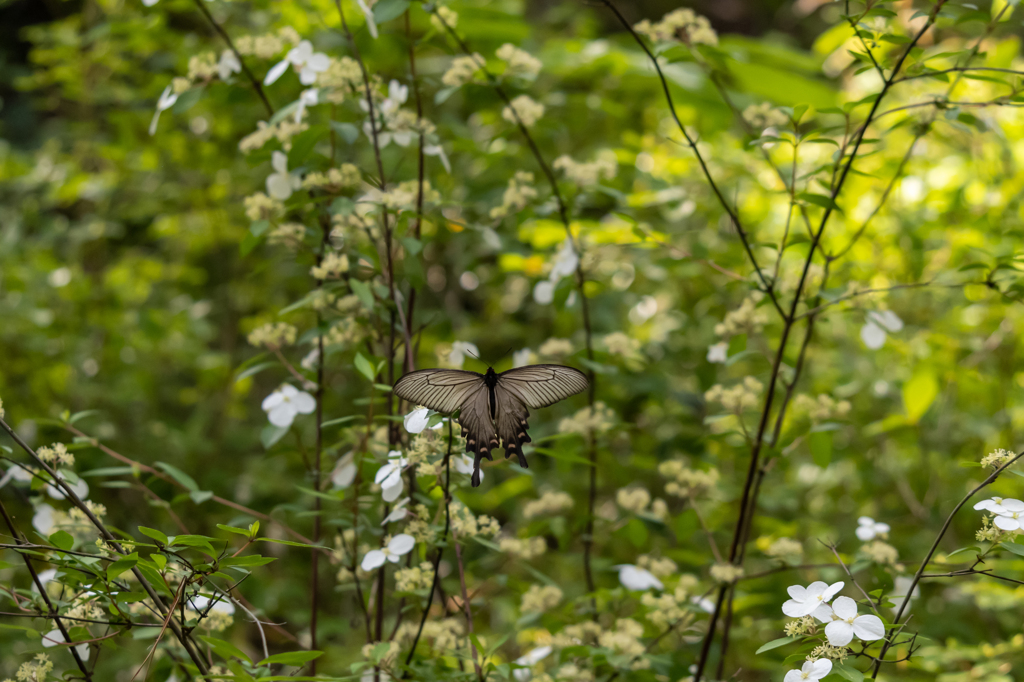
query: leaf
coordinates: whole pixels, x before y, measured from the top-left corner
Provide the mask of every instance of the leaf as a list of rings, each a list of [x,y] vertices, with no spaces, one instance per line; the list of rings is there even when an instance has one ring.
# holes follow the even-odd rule
[[[374,309],[375,300],[371,287],[366,283],[352,278],[350,281],[350,287],[362,303],[364,307],[371,311]]]
[[[902,392],[907,415],[908,422],[916,424],[927,411],[938,395],[939,387],[937,379],[931,370],[922,368],[916,372],[912,378],[904,384]]]
[[[252,662],[250,658],[240,650],[232,644],[226,641],[209,636],[197,635],[199,639],[210,646],[217,654],[226,659],[233,656],[243,660],[251,664]]]
[[[206,501],[214,497],[214,493],[210,491],[192,491],[189,496],[196,505],[201,504]]]
[[[270,538],[258,538],[255,542],[269,542],[275,544],[279,544],[314,549],[321,549],[330,550],[331,548],[323,546],[309,544],[293,541]]]
[[[69,550],[74,546],[75,538],[65,531],[59,530],[48,537],[50,542],[56,547],[63,550]]]
[[[1016,555],[1020,556],[1024,556],[1024,545],[1019,545],[1015,543],[1011,542],[1001,542],[1000,547]]]
[[[320,657],[324,653],[321,651],[296,651],[276,654],[264,659],[256,665],[261,666],[275,664],[283,664],[288,665],[301,666]]]
[[[797,198],[803,201],[826,209],[839,210],[838,206],[830,196],[805,192],[797,195]]]
[[[357,127],[350,123],[331,121],[330,125],[333,130],[349,144],[353,144],[359,137],[359,131]]]
[[[321,424],[321,428],[324,428],[330,426],[347,423],[353,421],[362,417],[362,415],[353,415],[355,416],[350,416],[338,418],[326,421]]]
[[[853,668],[844,665],[840,665],[833,668],[833,671],[841,677],[852,682],[862,682],[865,678],[861,672]]]
[[[257,555],[248,555],[237,557],[229,557],[222,560],[218,563],[222,567],[257,567],[266,565],[276,560],[274,557],[265,557]]]
[[[166,545],[169,543],[168,538],[165,534],[158,530],[142,526],[137,527],[141,533],[146,536],[158,541],[162,544]]]
[[[973,552],[980,554],[982,551],[980,547],[976,546],[966,547],[960,548],[946,555],[947,560],[960,553]]]
[[[180,484],[192,492],[200,490],[194,479],[184,472],[177,468],[169,464],[162,462],[157,462],[153,465],[158,469],[163,471],[169,475]]]
[[[133,553],[116,561],[107,568],[107,576],[108,580],[114,580],[123,573],[135,567],[139,558],[137,553]]]
[[[380,24],[398,17],[402,15],[410,6],[410,0],[381,0],[373,6],[372,10],[376,23]]]
[[[357,352],[354,361],[354,366],[359,372],[371,382],[375,382],[376,373],[372,365],[362,354]]]
[[[799,639],[797,636],[789,636],[770,641],[759,648],[754,654],[757,654],[784,646]]]
[[[217,528],[224,531],[241,535],[248,537],[249,535],[249,531],[245,529],[234,527],[229,526],[221,524],[217,524]]]
[[[267,361],[269,362],[260,363],[250,367],[239,373],[234,380],[236,383],[256,374],[266,369],[277,366],[279,363],[275,361]]]
[[[76,413],[72,415],[67,419],[67,423],[72,425],[81,419],[85,418],[92,415],[99,414],[101,411],[93,409],[94,410],[87,410]]]
[[[818,467],[825,468],[831,463],[833,436],[833,431],[817,431],[809,434],[808,441],[813,460]]]
[[[265,449],[269,450],[286,434],[288,433],[288,429],[283,427],[277,427],[271,424],[268,424],[261,430],[260,439]]]

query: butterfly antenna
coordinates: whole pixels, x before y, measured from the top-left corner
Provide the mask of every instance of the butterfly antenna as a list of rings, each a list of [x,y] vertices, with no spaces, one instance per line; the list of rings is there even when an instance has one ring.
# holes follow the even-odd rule
[[[483,362],[480,357],[475,354],[471,351],[464,347],[463,351],[468,354],[470,355],[479,361]]]

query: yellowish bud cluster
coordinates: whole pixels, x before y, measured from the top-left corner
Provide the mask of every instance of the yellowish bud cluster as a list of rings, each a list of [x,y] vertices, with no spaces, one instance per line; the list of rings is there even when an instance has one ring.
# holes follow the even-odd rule
[[[651,501],[651,495],[647,490],[641,487],[632,487],[617,490],[616,501],[619,506],[631,512],[638,514],[644,512],[647,508]]]
[[[455,29],[458,23],[458,14],[453,10],[445,6],[438,6],[435,11],[436,15],[431,15],[431,23],[439,33],[446,33],[445,24],[448,28]]]
[[[603,433],[611,429],[614,424],[615,412],[599,400],[593,407],[585,407],[578,411],[573,417],[562,419],[559,424],[559,433],[577,433],[583,435],[591,433]]]
[[[539,499],[528,502],[523,506],[523,518],[530,519],[538,517],[555,515],[570,509],[574,506],[572,497],[567,493],[560,491],[545,491]]]
[[[420,590],[426,590],[431,588],[434,578],[434,573],[432,564],[428,562],[423,562],[417,567],[412,567],[398,570],[395,574],[396,584],[396,589],[401,592],[410,592]]]
[[[506,62],[505,75],[521,75],[530,77],[534,77],[538,74],[542,67],[541,61],[526,51],[521,49],[510,43],[504,43],[496,52],[496,56],[500,59]]]
[[[644,20],[635,25],[634,29],[639,33],[645,35],[655,42],[666,42],[672,40],[677,40],[688,45],[701,43],[713,45],[717,45],[718,41],[716,32],[712,28],[707,18],[696,14],[691,9],[677,9],[665,15],[660,22],[652,24],[649,20]]]
[[[495,219],[502,218],[509,214],[523,210],[529,203],[537,197],[537,191],[532,185],[534,178],[533,173],[525,171],[517,171],[513,177],[508,181],[508,185],[503,195],[503,205],[491,209],[490,217]]]
[[[688,468],[681,460],[669,460],[659,464],[658,470],[661,475],[670,480],[665,487],[666,493],[680,497],[696,497],[708,491],[717,485],[719,478],[718,469],[701,470]]]
[[[829,644],[825,643],[814,648],[809,655],[808,660],[815,660],[819,658],[825,658],[842,662],[850,655],[850,650],[846,647],[835,647]]]
[[[815,399],[802,393],[794,401],[794,409],[806,411],[811,420],[820,421],[846,416],[850,411],[852,407],[849,401],[844,400],[838,401],[826,394],[821,394]]]
[[[757,309],[757,304],[763,297],[763,293],[755,291],[745,298],[740,307],[727,313],[722,323],[717,324],[714,330],[716,335],[724,337],[745,333],[759,333],[768,319],[766,312]]]
[[[440,653],[446,653],[451,652],[462,646],[462,637],[464,633],[464,627],[460,619],[452,617],[440,620],[428,619],[423,625],[423,629],[419,642],[420,646],[426,643],[431,644],[431,648]],[[404,643],[410,643],[415,638],[420,626],[419,622],[415,620],[407,620],[400,627],[396,634],[395,640]]]
[[[469,537],[479,535],[488,536],[496,536],[500,531],[500,526],[496,519],[485,515],[474,516],[468,508],[460,504],[454,504],[451,508],[451,528],[462,537]]]
[[[635,357],[641,346],[640,341],[627,335],[623,332],[614,332],[605,336],[603,341],[609,353],[613,355],[619,355],[626,358]]]
[[[546,552],[547,546],[546,541],[541,537],[520,538],[504,537],[499,542],[499,547],[501,551],[525,560],[530,560],[540,556]]]
[[[456,57],[442,77],[442,84],[448,87],[458,87],[470,82],[473,80],[477,72],[483,68],[485,64],[483,57],[477,52],[472,55],[467,55]]]
[[[281,144],[283,149],[288,152],[291,148],[291,139],[296,135],[308,129],[308,124],[303,122],[296,123],[293,118],[287,117],[273,125],[269,125],[263,121],[258,122],[256,131],[243,138],[239,143],[239,150],[246,154],[261,148],[272,139],[276,138]]]
[[[555,159],[552,166],[557,170],[563,171],[568,179],[581,187],[589,187],[597,184],[603,179],[609,180],[615,177],[617,170],[617,160],[615,154],[610,149],[599,152],[596,159],[590,162],[577,162],[567,155],[563,155]]]
[[[712,566],[709,571],[711,578],[720,583],[733,583],[744,575],[744,569],[740,566],[729,563],[719,563]]]
[[[264,220],[271,220],[283,213],[284,208],[281,202],[271,198],[262,192],[258,192],[243,199],[246,215],[251,221]]]
[[[544,114],[545,110],[545,106],[526,95],[519,95],[511,101],[511,105],[504,108],[501,116],[507,121],[514,124],[520,123],[524,126],[528,128],[534,125]]]
[[[521,604],[521,611],[525,613],[532,612],[544,612],[554,608],[560,603],[563,597],[563,593],[558,587],[551,585],[539,586],[541,585],[532,585],[527,592],[523,594]]]
[[[812,616],[803,616],[805,617],[790,621],[784,626],[784,631],[787,636],[801,636],[817,633],[818,624],[817,620]]]
[[[645,651],[644,645],[641,641],[644,629],[641,623],[629,618],[616,619],[614,630],[602,632],[598,639],[600,645],[623,655],[637,657],[631,664],[632,669],[636,670],[650,667],[650,662],[640,657]]]
[[[762,383],[753,377],[749,376],[740,383],[728,389],[719,384],[712,386],[705,394],[705,399],[710,402],[719,402],[726,410],[736,413],[742,412],[743,410],[756,407],[760,401],[760,394],[763,389]]]
[[[288,248],[294,249],[301,245],[306,232],[305,227],[299,223],[285,223],[274,227],[268,236],[268,243],[272,245],[282,245]]]
[[[257,347],[261,346],[271,349],[277,349],[294,343],[297,336],[297,329],[292,325],[282,322],[277,323],[267,323],[253,330],[247,337],[250,344]]]
[[[767,547],[763,550],[765,554],[771,557],[781,559],[792,557],[800,557],[803,553],[803,546],[799,541],[786,537],[782,537],[770,542]],[[758,545],[761,544],[759,539]]]
[[[768,127],[780,127],[786,125],[789,121],[788,116],[782,111],[773,107],[769,102],[764,102],[760,104],[752,104],[745,109],[742,114],[743,119],[753,128],[759,131]]]
[[[334,324],[328,331],[324,338],[327,345],[355,345],[361,342],[367,333],[364,328],[351,318],[345,318]]]
[[[307,189],[321,189],[335,191],[342,189],[358,187],[362,181],[361,173],[356,165],[347,163],[338,168],[332,168],[325,172],[317,172],[309,173],[303,180],[302,186]]]
[[[1016,456],[1016,453],[1003,449],[997,449],[982,458],[981,465],[988,468],[998,469]],[[0,411],[0,416],[2,416],[2,411]]]
[[[640,555],[636,561],[636,566],[647,570],[657,577],[668,577],[674,575],[678,572],[678,566],[672,559],[665,557],[653,557],[649,555]],[[689,579],[685,582],[687,586],[691,585],[693,580],[692,576],[685,576]]]
[[[66,446],[62,443],[55,443],[51,446],[43,446],[38,448],[36,453],[41,460],[52,466],[73,466],[75,460],[73,455],[67,451]]]
[[[876,540],[862,545],[861,550],[865,555],[873,561],[880,564],[895,564],[898,559],[898,550],[891,545],[881,540]]]
[[[349,268],[349,261],[347,255],[339,252],[329,251],[323,257],[319,265],[313,266],[310,271],[311,276],[318,280],[335,279],[340,278]]]

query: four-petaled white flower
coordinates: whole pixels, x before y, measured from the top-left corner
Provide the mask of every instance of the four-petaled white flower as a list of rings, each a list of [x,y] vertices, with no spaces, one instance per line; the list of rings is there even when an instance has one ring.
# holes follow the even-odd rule
[[[877,536],[883,536],[889,533],[890,529],[890,525],[876,521],[870,517],[862,516],[858,518],[858,527],[855,532],[857,537],[864,542],[870,541]]]
[[[393,450],[388,453],[389,460],[377,472],[375,476],[375,483],[381,486],[383,500],[390,503],[398,499],[404,487],[404,483],[401,473],[408,463],[407,459],[401,456],[401,451]]]
[[[288,157],[283,151],[273,151],[272,156],[272,166],[275,172],[269,175],[266,180],[267,194],[271,197],[282,201],[288,199],[294,191],[301,186],[301,180],[288,172]]]
[[[60,645],[71,643],[63,635],[59,629],[55,629],[44,635],[42,639],[42,644],[44,648],[48,648]],[[88,644],[81,644],[74,647],[82,661],[88,661],[90,653]]]
[[[361,568],[365,571],[369,571],[384,565],[385,561],[389,561],[393,563],[398,563],[401,557],[411,551],[415,545],[415,540],[411,535],[405,534],[400,534],[393,537],[385,548],[376,550],[369,551],[364,557],[361,563]]]
[[[474,459],[464,453],[462,455],[454,458],[453,464],[457,472],[468,475],[472,474],[474,470]],[[484,480],[485,472],[482,467],[479,473],[481,483]]]
[[[868,320],[861,330],[861,337],[868,349],[877,350],[883,346],[887,337],[887,332],[899,332],[905,324],[893,311],[870,311],[867,316]]]
[[[554,649],[550,646],[542,646],[534,649],[515,660],[514,663],[523,666],[533,666],[551,654]],[[513,670],[513,676],[517,682],[526,682],[531,679],[532,675],[531,671],[527,668]]]
[[[316,81],[318,74],[327,70],[330,65],[330,59],[326,54],[313,51],[312,42],[304,40],[288,52],[284,60],[272,67],[265,77],[264,85],[270,85],[280,78],[291,64],[298,73],[301,84],[306,85],[312,85]]]
[[[338,460],[330,476],[330,479],[335,489],[344,489],[349,487],[353,482],[358,469],[354,463],[354,452],[350,452]]]
[[[844,582],[839,582],[829,585],[821,581],[816,581],[805,587],[797,585],[788,587],[787,591],[791,598],[784,603],[782,607],[783,613],[792,618],[800,618],[811,614],[817,609],[832,599],[844,586]]]
[[[220,56],[217,67],[219,76],[221,80],[226,80],[234,73],[240,73],[243,68],[238,58],[233,51],[229,49],[225,49]]]
[[[449,353],[448,358],[448,363],[455,368],[461,368],[465,360],[466,355],[471,355],[479,358],[479,350],[475,344],[468,342],[455,341],[452,345],[452,349]]]
[[[621,584],[629,590],[638,591],[643,591],[651,589],[655,589],[662,590],[664,587],[660,580],[647,570],[636,566],[627,564],[615,566],[619,571],[619,577]]]
[[[840,647],[845,646],[851,642],[854,636],[864,641],[873,641],[883,638],[885,633],[884,625],[879,617],[872,615],[857,616],[857,603],[851,598],[842,596],[835,599],[832,605],[833,616],[834,620],[826,625],[825,634],[831,646]]]
[[[210,605],[214,600],[209,597],[203,595],[199,595],[189,600],[192,607],[195,611],[204,612],[209,606],[211,612],[217,612],[232,616],[235,612],[235,605],[225,598],[221,598],[214,602],[212,608]]]
[[[728,342],[721,342],[709,346],[708,349],[706,358],[709,363],[723,363],[727,361],[728,357]]]
[[[993,498],[978,503],[973,507],[977,510],[986,510],[994,514],[993,524],[1002,530],[1011,531],[1024,529],[1024,502],[1016,499],[1006,498]]]
[[[404,418],[404,425],[407,431],[411,434],[417,434],[421,433],[428,427],[430,416],[430,410],[425,407],[418,407],[407,414]],[[442,424],[440,422],[431,427],[432,430],[437,430],[441,428]]]
[[[157,103],[155,112],[148,131],[150,136],[155,135],[160,115],[163,111],[174,105],[178,98],[178,95],[174,93],[171,85],[168,85],[162,93]]]
[[[820,680],[830,673],[833,665],[831,660],[827,659],[818,659],[814,661],[805,661],[801,670],[790,670],[784,678],[784,682],[799,682],[803,680]]]
[[[300,123],[307,107],[319,104],[319,92],[317,88],[310,88],[301,92],[295,114],[295,122]]]
[[[405,497],[397,503],[393,510],[385,517],[381,525],[385,525],[390,522],[399,521],[405,518],[408,513],[406,506],[410,500],[410,497]]]
[[[310,414],[316,410],[316,401],[310,394],[299,390],[289,384],[285,384],[266,397],[262,404],[262,409],[267,412],[270,423],[279,428],[289,428],[298,414]]]
[[[79,478],[76,482],[72,483],[64,477],[63,473],[58,471],[57,475],[68,485],[78,498],[83,500],[87,498],[89,494],[89,487],[84,480]],[[61,500],[66,498],[64,487],[55,485],[47,484],[45,488],[46,493],[53,499]]]

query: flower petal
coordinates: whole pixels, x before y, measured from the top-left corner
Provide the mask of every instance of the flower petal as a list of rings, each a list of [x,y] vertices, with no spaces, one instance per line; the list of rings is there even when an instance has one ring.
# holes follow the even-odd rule
[[[392,538],[388,545],[388,549],[392,554],[403,555],[411,551],[415,545],[415,540],[411,535],[405,534],[399,534]]]
[[[851,625],[841,620],[836,620],[825,626],[825,633],[828,640],[831,645],[836,647],[845,646],[851,642],[853,637],[853,629]]]
[[[841,596],[836,598],[832,604],[832,608],[836,616],[841,619],[846,620],[857,617],[857,604],[852,598]]]
[[[856,529],[855,533],[858,539],[860,539],[862,542],[866,542],[874,538],[876,534],[874,528],[867,526],[860,526]]]
[[[837,593],[843,589],[845,583],[841,581],[831,584],[827,589],[823,591],[822,596],[823,601],[830,601]]]
[[[998,515],[994,519],[993,523],[1000,529],[1009,531],[1020,529],[1020,522],[1016,519],[1004,516]]]
[[[365,571],[369,571],[377,568],[384,564],[386,559],[386,556],[382,550],[370,550],[364,557],[361,563],[361,568]]]
[[[1001,502],[1001,506],[1008,510],[1012,512],[1019,512],[1024,511],[1024,502],[1016,499],[1011,499],[1007,498],[1009,499],[1005,499]]]
[[[886,331],[873,322],[869,322],[861,328],[861,338],[867,347],[872,350],[877,350],[884,346],[887,335]]]
[[[397,479],[397,483],[392,486],[382,488],[382,497],[385,502],[393,502],[398,499],[402,492],[404,487],[404,482],[399,473]]]
[[[268,72],[264,80],[263,84],[268,86],[272,84],[282,76],[289,66],[289,61],[285,59],[273,66]]]
[[[787,588],[788,593],[792,599],[799,601],[804,601],[807,596],[807,588],[800,585],[794,585]]]
[[[315,411],[316,407],[316,401],[310,393],[302,392],[298,392],[296,396],[292,400],[292,404],[297,413],[304,414],[309,414]]]
[[[784,682],[800,682],[804,679],[801,671],[795,670],[791,670],[786,673],[784,678]]]
[[[816,619],[823,623],[830,623],[834,618],[834,612],[831,606],[827,604],[821,604],[810,614]]]
[[[425,430],[429,420],[428,416],[429,412],[428,408],[420,407],[405,415],[404,420],[404,425],[407,431],[411,434],[418,434]]]
[[[831,672],[833,665],[832,661],[828,659],[819,659],[815,661],[805,663],[803,667],[804,672],[810,673],[811,679],[817,680],[823,678]]]
[[[879,617],[872,615],[864,615],[858,617],[853,621],[852,628],[855,635],[862,640],[867,641],[872,641],[884,638],[885,630],[884,625]]]
[[[800,618],[810,614],[818,608],[811,603],[793,600],[787,600],[782,606],[782,610],[785,615],[794,618]]]

